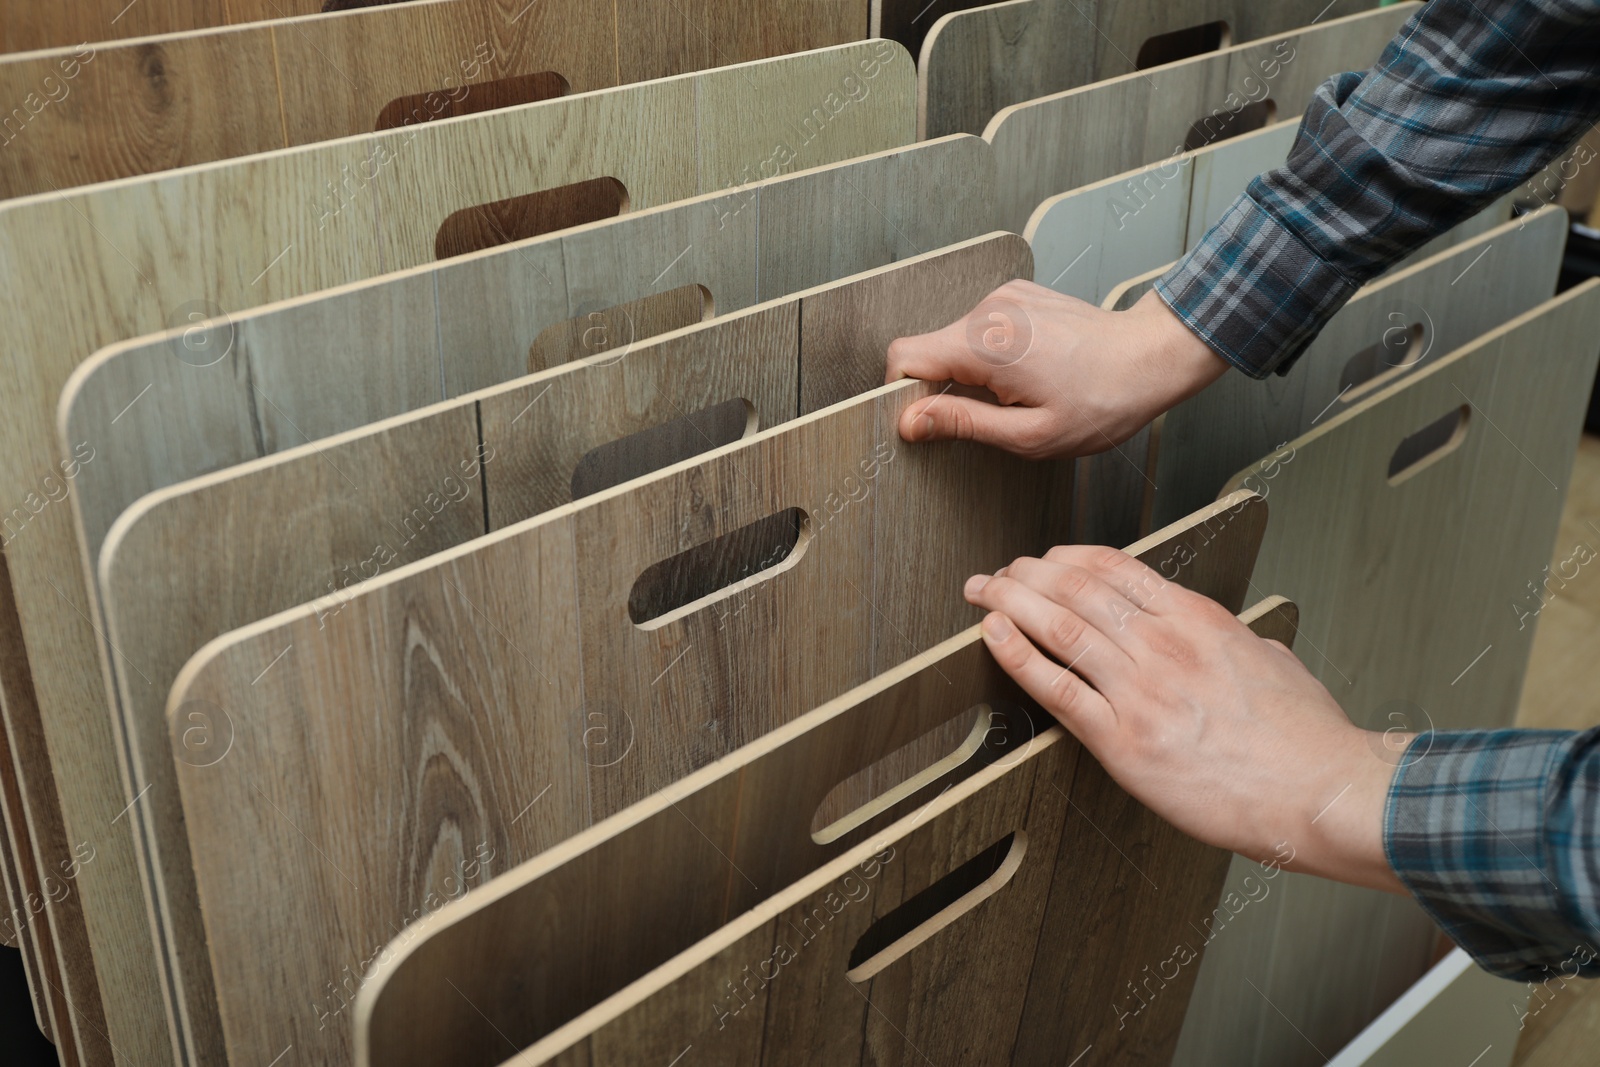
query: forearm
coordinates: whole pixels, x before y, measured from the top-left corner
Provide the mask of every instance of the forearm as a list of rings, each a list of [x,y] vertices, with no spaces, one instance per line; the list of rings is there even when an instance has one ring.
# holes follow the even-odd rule
[[[1286,369],[1355,290],[1415,249],[1472,215],[1543,167],[1600,118],[1600,4],[1593,0],[1430,0],[1406,25],[1369,72],[1339,74],[1322,85],[1312,98],[1285,166],[1257,178],[1188,256],[1156,286],[1158,294],[1191,329],[1233,365],[1255,377]]]

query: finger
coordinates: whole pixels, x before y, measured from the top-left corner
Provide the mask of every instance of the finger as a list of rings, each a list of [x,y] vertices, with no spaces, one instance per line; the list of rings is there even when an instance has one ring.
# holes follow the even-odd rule
[[[1086,568],[1117,590],[1138,607],[1153,614],[1161,614],[1160,595],[1171,582],[1159,573],[1128,553],[1104,546],[1088,545],[1064,545],[1051,548],[1043,558],[1049,562]]]
[[[931,333],[895,339],[888,347],[885,384],[907,377],[933,381],[953,380],[967,385],[987,386],[997,366],[976,357],[967,336],[965,323],[964,319]]]
[[[1005,575],[1075,613],[1124,650],[1131,652],[1138,640],[1130,628],[1146,618],[1140,603],[1086,567],[1023,556],[1007,566]]]
[[[1039,458],[1048,436],[1048,415],[1039,409],[1019,406],[1003,406],[966,397],[942,394],[910,404],[900,417],[899,427],[902,438],[911,442],[951,440],[972,441],[1001,448],[1027,458]]]
[[[1007,578],[976,576],[968,582],[965,592],[968,601],[987,610],[1002,612],[1048,655],[1075,671],[1103,693],[1107,683],[1132,668],[1132,660],[1125,651],[1076,611],[1052,600],[1014,578],[1016,564],[1011,564]]]
[[[1104,697],[1071,671],[1045,657],[1002,612],[992,612],[983,620],[981,631],[986,646],[997,662],[1026,692],[1077,737],[1089,746],[1116,723],[1115,711]]]

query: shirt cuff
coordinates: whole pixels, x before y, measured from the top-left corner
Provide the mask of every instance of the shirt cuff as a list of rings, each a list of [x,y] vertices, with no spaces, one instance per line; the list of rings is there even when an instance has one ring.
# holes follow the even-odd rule
[[[1359,288],[1318,256],[1247,193],[1238,198],[1223,217],[1179,263],[1156,283],[1156,292],[1191,331],[1236,368],[1253,378],[1264,378],[1274,370],[1282,374]]]
[[[1559,971],[1570,977],[1600,975],[1600,948],[1596,947],[1596,827],[1600,797],[1595,750],[1600,743],[1600,730],[1587,732],[1503,730],[1422,733],[1408,748],[1390,786],[1385,813],[1384,841],[1387,858],[1395,873],[1442,929],[1486,970],[1504,977],[1537,981]]]

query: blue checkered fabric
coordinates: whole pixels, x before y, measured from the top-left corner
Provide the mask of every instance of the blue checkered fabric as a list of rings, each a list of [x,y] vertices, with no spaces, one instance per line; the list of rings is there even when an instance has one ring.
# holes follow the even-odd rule
[[[1485,969],[1506,977],[1537,981],[1555,976],[1600,978],[1600,730],[1583,731],[1501,730],[1422,733],[1411,743],[1390,787],[1385,816],[1385,846],[1390,865],[1440,926]]]
[[[1253,378],[1287,370],[1336,311],[1365,283],[1417,248],[1475,213],[1540,170],[1600,119],[1600,0],[1430,0],[1411,17],[1368,72],[1337,74],[1318,88],[1304,115],[1285,166],[1258,177],[1192,251],[1156,285],[1157,292],[1188,326],[1233,365]]]

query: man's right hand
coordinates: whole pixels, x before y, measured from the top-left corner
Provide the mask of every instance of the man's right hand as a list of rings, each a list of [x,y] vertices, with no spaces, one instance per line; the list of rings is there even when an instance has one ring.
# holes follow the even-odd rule
[[[999,404],[953,395],[934,396],[912,405],[901,415],[900,434],[906,441],[975,440],[1029,458],[1086,455],[1111,450],[1167,409],[1202,390],[1229,367],[1151,291],[1128,311],[1110,312],[1027,281],[1012,281],[996,290],[963,318],[934,333],[897,339],[889,347],[886,382],[908,377],[985,387],[999,399]]]

